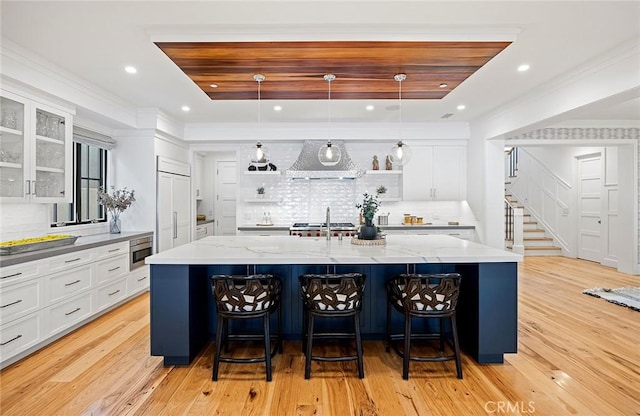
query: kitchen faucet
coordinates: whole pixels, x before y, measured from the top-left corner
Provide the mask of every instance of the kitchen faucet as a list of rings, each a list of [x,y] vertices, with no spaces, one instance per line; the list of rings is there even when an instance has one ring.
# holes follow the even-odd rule
[[[326,239],[329,240],[331,239],[330,220],[330,207],[327,207],[326,214]]]

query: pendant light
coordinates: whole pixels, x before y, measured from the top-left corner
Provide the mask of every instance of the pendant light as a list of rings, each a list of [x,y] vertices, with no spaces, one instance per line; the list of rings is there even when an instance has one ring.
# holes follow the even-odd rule
[[[318,156],[320,163],[324,166],[334,166],[338,164],[341,158],[341,152],[339,147],[333,147],[330,138],[325,145],[320,148],[318,152]],[[329,114],[329,137],[331,136],[331,82],[336,78],[334,74],[324,74],[324,80],[328,82],[328,92]]]
[[[269,152],[266,146],[265,146],[258,140],[255,146],[254,150],[250,156],[250,164],[259,168],[267,166],[270,160],[269,156]],[[258,130],[261,131],[261,108],[260,104],[261,94],[261,82],[265,80],[265,76],[261,74],[254,74],[253,79],[258,83],[257,94],[258,116]]]
[[[395,74],[394,79],[398,82],[399,88],[399,93],[398,97],[399,105],[399,121],[400,137],[398,141],[391,149],[390,154],[390,158],[393,164],[397,165],[402,166],[409,162],[411,155],[411,149],[407,145],[402,142],[402,82],[407,78],[405,73]]]

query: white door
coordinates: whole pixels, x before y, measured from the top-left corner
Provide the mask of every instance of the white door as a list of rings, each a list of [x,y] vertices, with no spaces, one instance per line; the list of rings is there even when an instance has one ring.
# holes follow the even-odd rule
[[[236,189],[237,185],[236,170],[236,161],[218,161],[216,165],[216,190],[215,213],[216,235],[236,235]]]
[[[161,252],[166,250],[172,248],[173,230],[172,197],[172,174],[162,172],[158,172],[157,185],[158,183],[157,217],[158,224],[157,247],[157,252]]]
[[[601,160],[601,156],[599,155],[578,158],[578,185],[577,189],[578,199],[578,257],[584,259],[600,263],[602,261],[601,240],[602,219],[601,214],[602,167]]]

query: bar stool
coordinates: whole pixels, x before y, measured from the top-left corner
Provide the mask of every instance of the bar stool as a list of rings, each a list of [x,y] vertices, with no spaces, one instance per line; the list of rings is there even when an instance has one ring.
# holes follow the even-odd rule
[[[247,363],[266,362],[266,380],[270,382],[272,378],[271,359],[278,351],[282,353],[282,315],[280,304],[281,282],[277,277],[269,274],[257,274],[245,276],[215,275],[211,276],[211,286],[217,309],[218,321],[212,380],[217,381],[220,362],[239,363]],[[228,352],[228,340],[264,340],[264,356],[252,358],[243,358],[221,357],[222,345],[225,344],[225,352]],[[243,320],[261,318],[263,325],[263,333],[258,335],[250,334],[229,334],[228,321],[234,319]],[[270,315],[278,311],[278,333],[272,337],[270,333]],[[275,348],[271,349],[271,338],[275,338]]]
[[[306,355],[305,372],[305,379],[309,379],[311,370],[311,360],[335,362],[357,360],[359,378],[364,378],[363,355],[359,315],[362,308],[362,302],[366,275],[359,273],[348,273],[346,274],[304,274],[299,277],[303,306],[303,349]],[[312,356],[313,339],[328,339],[355,338],[356,354],[351,355],[331,357],[321,356]],[[327,318],[353,317],[354,332],[314,332],[314,322],[316,317]]]
[[[394,278],[387,283],[387,353],[392,345],[396,351],[403,359],[403,379],[408,380],[409,368],[409,361],[433,361],[438,362],[450,360],[455,360],[456,366],[457,378],[463,379],[456,323],[456,306],[459,295],[461,276],[455,272],[447,274],[402,274]],[[441,355],[433,356],[415,356],[410,354],[411,339],[434,339],[440,341],[440,349]],[[412,333],[412,318],[439,318],[439,333]],[[404,315],[404,332],[400,334],[391,334],[391,311],[392,307]],[[450,319],[452,340],[448,339],[445,334],[445,317]],[[444,355],[444,345],[445,341],[449,344],[453,351],[453,355]],[[404,346],[401,352],[394,340],[404,340]]]

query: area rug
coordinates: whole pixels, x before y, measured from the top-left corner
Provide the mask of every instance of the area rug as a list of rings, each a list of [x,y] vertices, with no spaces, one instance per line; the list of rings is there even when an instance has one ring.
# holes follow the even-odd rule
[[[593,288],[584,290],[583,293],[596,297],[602,298],[610,302],[638,311],[640,311],[640,287],[625,287],[612,289],[595,287]]]

